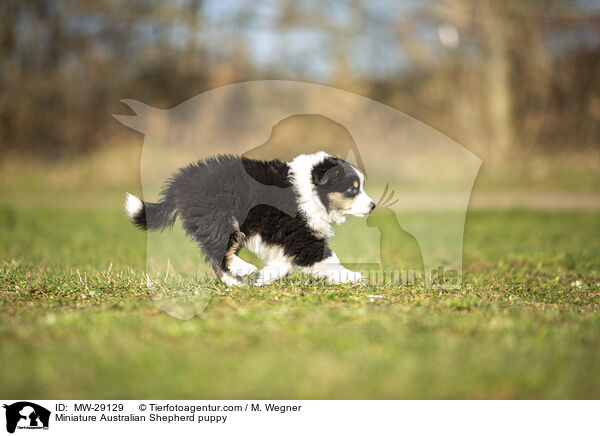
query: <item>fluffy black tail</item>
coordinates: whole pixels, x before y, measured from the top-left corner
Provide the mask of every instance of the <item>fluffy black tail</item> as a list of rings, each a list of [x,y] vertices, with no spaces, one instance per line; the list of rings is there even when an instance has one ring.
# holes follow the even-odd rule
[[[161,202],[155,203],[144,202],[134,195],[127,193],[125,204],[125,208],[132,223],[144,230],[155,230],[162,229],[173,224],[177,216],[177,210],[174,205],[165,198]]]

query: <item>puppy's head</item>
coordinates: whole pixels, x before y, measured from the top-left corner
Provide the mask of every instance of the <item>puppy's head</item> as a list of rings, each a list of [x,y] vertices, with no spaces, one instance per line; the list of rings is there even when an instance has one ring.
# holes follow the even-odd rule
[[[312,169],[312,181],[319,198],[330,216],[337,222],[344,222],[347,216],[365,217],[371,213],[375,207],[375,202],[364,192],[364,176],[360,171],[345,161],[339,158],[327,156],[323,161],[316,163]]]

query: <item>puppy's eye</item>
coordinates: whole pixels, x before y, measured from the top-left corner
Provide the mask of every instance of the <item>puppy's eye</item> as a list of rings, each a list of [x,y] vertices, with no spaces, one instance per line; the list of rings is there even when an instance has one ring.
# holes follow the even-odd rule
[[[358,191],[359,190],[355,187],[351,187],[349,188],[344,192],[351,194],[356,194]]]

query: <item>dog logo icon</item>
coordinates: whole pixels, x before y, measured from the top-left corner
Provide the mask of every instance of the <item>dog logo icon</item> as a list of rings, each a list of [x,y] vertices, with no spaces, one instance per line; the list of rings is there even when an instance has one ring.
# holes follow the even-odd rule
[[[415,118],[386,105],[343,90],[305,82],[278,80],[260,80],[230,84],[206,91],[168,109],[159,109],[129,98],[121,101],[132,110],[128,115],[113,115],[116,120],[142,134],[144,138],[140,161],[142,196],[151,200],[161,197],[162,184],[180,169],[190,166],[190,162],[219,161],[215,156],[226,156],[231,162],[231,180],[250,193],[260,191],[260,195],[244,195],[250,200],[242,202],[234,195],[236,220],[222,219],[197,228],[211,240],[214,226],[218,235],[246,235],[239,229],[250,211],[256,212],[255,207],[277,209],[285,216],[295,218],[298,211],[297,202],[280,200],[302,194],[302,204],[310,209],[309,221],[320,228],[318,234],[342,254],[339,260],[372,284],[419,282],[426,288],[432,285],[454,288],[461,285],[463,244],[466,215],[474,182],[482,163],[480,158],[447,136]],[[190,243],[185,229],[178,225],[169,233],[147,233],[146,282],[156,307],[179,319],[188,319],[203,312],[209,303],[212,287],[188,278],[195,274],[212,274],[214,267],[203,262],[200,251]],[[286,164],[301,156],[311,156],[321,152],[343,160],[359,170],[371,191],[385,180],[390,185],[366,220],[350,219],[343,227],[339,211],[352,211],[351,189],[347,194],[329,195],[325,201],[335,213],[328,212],[315,187],[297,192],[288,177],[276,178],[263,176],[261,166],[249,161],[268,162],[276,159]],[[248,271],[255,271],[259,260],[248,247],[237,256],[240,238],[219,237],[214,245],[214,264],[220,268],[219,259],[238,257],[236,270],[249,277]],[[266,254],[286,256],[285,251],[271,250],[259,237],[249,241]],[[295,167],[308,173],[310,161],[302,157]],[[298,178],[294,177],[307,185],[318,183],[315,177]],[[164,223],[170,224],[175,215],[166,214]],[[276,229],[282,234],[295,234],[287,228]],[[242,284],[247,280],[236,274],[235,280]],[[331,225],[335,225],[340,235],[335,237]],[[131,202],[133,211],[142,203]],[[223,199],[233,195],[225,191]],[[397,201],[395,192],[402,193]],[[277,267],[277,273],[287,269]]]
[[[51,412],[47,409],[37,404],[30,402],[23,401],[3,406],[6,410],[6,429],[10,434],[14,433],[16,429],[48,429]]]

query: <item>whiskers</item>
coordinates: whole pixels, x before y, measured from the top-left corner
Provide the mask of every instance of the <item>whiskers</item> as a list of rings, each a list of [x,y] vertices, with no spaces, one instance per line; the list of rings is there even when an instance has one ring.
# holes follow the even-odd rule
[[[388,208],[395,204],[400,200],[397,198],[394,200],[393,198],[395,194],[395,192],[393,189],[389,195],[387,195],[388,193],[389,184],[386,184],[386,186],[379,201],[377,203],[377,207],[380,208]]]

